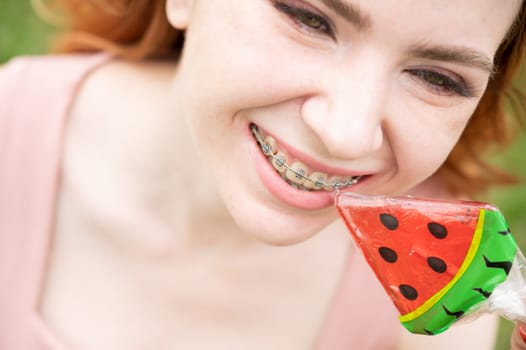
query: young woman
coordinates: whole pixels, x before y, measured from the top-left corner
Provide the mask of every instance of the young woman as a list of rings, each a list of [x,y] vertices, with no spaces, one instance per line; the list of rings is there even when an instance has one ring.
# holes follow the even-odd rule
[[[68,11],[72,29],[62,37],[59,50],[69,55],[16,59],[0,71],[0,167],[0,285],[0,349],[365,349],[492,349],[496,320],[489,316],[434,337],[411,336],[403,330],[387,297],[352,245],[333,208],[335,189],[372,194],[412,194],[429,197],[464,197],[506,178],[483,163],[480,151],[502,141],[506,130],[503,103],[524,49],[525,9],[520,0],[409,1],[315,0],[211,0],[61,1],[57,6]],[[289,168],[305,174],[299,178],[292,176]],[[516,348],[521,346],[518,329],[515,336]]]

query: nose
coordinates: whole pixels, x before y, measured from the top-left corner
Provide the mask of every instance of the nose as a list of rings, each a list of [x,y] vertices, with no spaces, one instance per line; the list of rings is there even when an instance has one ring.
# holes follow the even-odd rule
[[[304,121],[318,136],[331,156],[340,159],[354,159],[370,155],[381,148],[384,141],[383,121],[384,105],[387,87],[378,72],[369,72],[357,68],[344,74],[340,70],[333,74],[328,74],[317,88],[317,92],[308,97],[302,104],[302,116]]]

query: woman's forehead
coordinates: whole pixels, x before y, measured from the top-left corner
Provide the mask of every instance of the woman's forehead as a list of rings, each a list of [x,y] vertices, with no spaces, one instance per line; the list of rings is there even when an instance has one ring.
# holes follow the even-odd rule
[[[254,13],[260,13],[260,17],[253,17],[262,25],[269,20],[262,12],[264,6],[276,4],[312,8],[328,17],[335,25],[336,34],[353,32],[368,40],[374,40],[384,47],[407,52],[416,45],[464,47],[468,47],[483,54],[488,61],[492,61],[494,55],[518,14],[522,0],[439,0],[308,0],[245,0],[241,3],[234,3],[230,0],[194,0],[192,6],[199,9],[197,13],[208,13],[204,16],[194,16],[203,19],[198,26],[205,28],[218,17],[227,23],[238,23],[244,17],[252,18]]]
[[[392,40],[411,40],[419,38],[420,41],[464,45],[468,43],[482,49],[486,49],[488,54],[495,51],[514,21],[522,4],[522,0],[501,1],[497,0],[443,0],[439,1],[429,0],[380,0],[376,1],[358,0],[315,0],[344,21],[349,23],[358,30],[376,32],[382,35],[388,34]]]

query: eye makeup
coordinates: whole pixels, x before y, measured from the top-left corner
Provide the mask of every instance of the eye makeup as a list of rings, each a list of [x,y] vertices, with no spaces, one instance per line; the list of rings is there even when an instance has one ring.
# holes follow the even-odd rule
[[[314,9],[310,6],[299,1],[271,0],[275,8],[282,13],[288,16],[298,28],[300,30],[306,32],[310,35],[322,35],[327,36],[334,40],[336,40],[334,27],[330,20],[324,15]]]
[[[455,95],[468,98],[472,98],[476,97],[476,89],[471,86],[471,85],[458,75],[452,76],[455,73],[448,74],[442,73],[432,69],[424,68],[411,68],[404,71],[409,74],[419,83],[423,85],[433,93],[444,96],[453,96]]]

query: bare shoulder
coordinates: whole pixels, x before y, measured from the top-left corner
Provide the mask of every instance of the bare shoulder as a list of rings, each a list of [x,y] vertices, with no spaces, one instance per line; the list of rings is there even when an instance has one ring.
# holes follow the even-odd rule
[[[98,116],[105,119],[109,115],[114,115],[118,113],[134,113],[158,106],[170,85],[169,78],[173,69],[171,64],[164,62],[132,62],[120,60],[113,60],[93,71],[84,81],[75,99],[71,112],[76,117],[87,115],[96,120]]]
[[[122,153],[129,155],[137,148],[137,140],[144,140],[149,137],[154,139],[153,130],[169,116],[171,83],[174,69],[171,64],[155,62],[131,62],[114,60],[100,67],[89,74],[84,81],[73,101],[68,117],[67,145],[70,149],[75,145],[88,145],[93,154],[106,153],[108,157],[112,154],[122,157]]]
[[[171,79],[171,66],[167,64],[149,63],[136,63],[113,60],[90,72],[83,82],[76,94],[68,114],[64,140],[62,164],[62,196],[69,199],[72,192],[76,195],[68,203],[69,208],[80,206],[83,217],[104,217],[108,215],[99,203],[110,203],[105,209],[120,207],[114,203],[122,199],[123,184],[127,178],[127,187],[131,186],[130,176],[144,173],[150,159],[149,155],[155,150],[158,130],[163,130],[162,124],[169,114],[169,102]],[[90,203],[79,205],[77,202]]]
[[[169,114],[169,102],[172,66],[164,63],[140,63],[113,60],[97,68],[86,77],[75,96],[67,117],[68,120],[64,143],[64,176],[83,174],[82,176],[101,176],[111,169],[115,178],[119,168],[124,169],[139,155],[144,153],[147,147],[155,147],[156,134]],[[84,178],[80,178],[77,183],[88,181]]]

